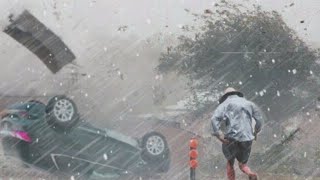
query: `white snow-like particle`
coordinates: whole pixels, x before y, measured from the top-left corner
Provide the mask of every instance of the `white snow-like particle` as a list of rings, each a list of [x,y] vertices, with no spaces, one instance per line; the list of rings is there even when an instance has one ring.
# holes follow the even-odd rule
[[[47,95],[45,91],[43,94],[43,96],[46,96]]]
[[[130,107],[129,112],[132,112],[134,110],[131,108]]]
[[[255,95],[258,95],[258,92],[255,92]]]
[[[261,97],[262,96],[264,95],[264,91],[260,91],[259,93]]]
[[[113,152],[111,149],[110,153],[112,154]]]
[[[68,167],[72,166],[70,165],[72,164],[68,163]]]
[[[288,72],[290,73],[291,71],[289,68]]]
[[[108,158],[107,154],[104,154],[103,156],[104,160],[108,160]]]
[[[183,28],[183,25],[182,24],[178,24],[178,28],[181,28],[179,29]]]
[[[280,96],[281,95],[279,90],[278,92],[277,90],[277,96]]]
[[[272,63],[274,64],[275,63],[275,59],[272,59]]]
[[[187,124],[185,120],[183,118],[182,122],[184,126],[187,126]]]
[[[310,113],[308,112],[305,114],[308,116],[310,116]]]
[[[250,75],[250,78],[254,77],[252,76],[254,75]]]
[[[38,137],[37,139],[36,137],[36,143],[40,142],[39,141]]]
[[[75,180],[74,176],[71,176],[70,178],[71,180]]]
[[[64,84],[60,83],[60,87],[61,86]]]
[[[313,71],[310,71],[310,74],[313,75]]]
[[[295,70],[294,68],[292,71],[293,74],[296,74],[297,72],[296,68]]]
[[[218,169],[218,166],[215,166],[215,169]]]
[[[307,152],[304,152],[304,158],[308,157],[307,156]]]
[[[88,93],[85,93],[85,97],[88,97]]]
[[[312,122],[312,119],[309,119],[309,122]]]
[[[271,112],[270,111],[270,108],[268,106],[267,111]]]
[[[259,61],[259,65],[262,65],[262,63],[263,62]]]
[[[100,134],[100,131],[97,131],[97,134]]]
[[[147,24],[151,24],[151,20],[149,19],[146,20]]]
[[[104,47],[103,50],[106,51],[107,51],[107,47]]]
[[[242,85],[242,81],[239,81],[239,85]]]
[[[121,75],[122,74],[121,71],[117,71],[118,75]]]
[[[91,75],[90,74],[86,77],[91,78]]]
[[[263,89],[263,92],[266,93],[267,92],[266,89]]]
[[[274,138],[278,137],[276,136],[278,135],[274,134]]]
[[[141,54],[137,53],[136,56],[139,57],[140,55]]]

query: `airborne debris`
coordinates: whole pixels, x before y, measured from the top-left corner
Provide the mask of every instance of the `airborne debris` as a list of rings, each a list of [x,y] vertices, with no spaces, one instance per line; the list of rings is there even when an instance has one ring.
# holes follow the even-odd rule
[[[205,9],[204,13],[207,14],[213,14],[213,12],[209,9]]]
[[[126,25],[122,25],[124,26],[120,26],[118,29],[118,31],[120,31],[125,32],[128,28],[128,26]],[[106,51],[106,50],[105,49],[105,51]]]
[[[47,67],[52,73],[56,73],[66,65],[72,62],[75,58],[75,56],[59,37],[56,35],[43,24],[29,12],[26,10],[14,20],[12,19],[13,15],[9,15],[9,21],[11,22],[4,30],[5,33],[17,41],[28,49],[36,55]],[[64,51],[66,47],[69,51]]]

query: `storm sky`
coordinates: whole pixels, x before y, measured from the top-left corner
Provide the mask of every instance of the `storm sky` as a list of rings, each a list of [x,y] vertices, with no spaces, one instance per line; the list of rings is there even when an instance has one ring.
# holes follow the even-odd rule
[[[70,47],[77,57],[76,61],[80,65],[84,67],[85,71],[99,71],[98,65],[89,60],[107,49],[108,56],[116,54],[114,51],[109,51],[110,46],[115,46],[119,49],[125,49],[128,45],[127,43],[117,44],[117,38],[129,39],[135,39],[132,41],[142,40],[160,32],[166,35],[182,33],[180,26],[187,24],[193,24],[193,18],[183,9],[188,9],[192,12],[201,13],[206,9],[215,9],[214,5],[216,0],[116,0],[0,0],[0,6],[2,9],[0,13],[0,27],[3,28],[9,23],[7,18],[10,13],[19,14],[23,9],[27,9],[61,38]],[[0,49],[2,65],[0,67],[0,79],[2,83],[0,89],[10,87],[15,89],[11,84],[20,85],[26,83],[26,89],[41,87],[38,85],[44,79],[43,83],[44,87],[48,79],[53,79],[60,75],[52,75],[35,56],[4,33],[0,33],[0,38],[1,42]],[[254,3],[261,5],[263,9],[271,10],[275,10],[281,13],[288,25],[296,31],[300,37],[304,39],[308,44],[314,48],[320,48],[320,37],[318,33],[320,29],[320,25],[317,20],[320,19],[320,0],[252,0],[233,0],[235,2],[244,4],[251,9]],[[117,30],[122,26],[127,26],[125,33]],[[153,62],[157,61],[157,56],[154,56]],[[128,52],[135,55],[140,52]]]

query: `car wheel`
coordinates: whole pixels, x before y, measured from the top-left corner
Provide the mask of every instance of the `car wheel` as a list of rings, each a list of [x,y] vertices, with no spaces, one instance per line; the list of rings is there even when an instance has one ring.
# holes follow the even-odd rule
[[[61,132],[67,132],[71,129],[77,124],[79,120],[79,116],[77,108],[73,100],[63,95],[59,95],[54,97],[50,99],[46,107],[46,112],[47,116],[46,118],[49,125],[55,130]]]
[[[168,158],[169,150],[167,142],[164,136],[161,134],[157,132],[151,132],[149,133],[144,135],[142,139],[142,147],[143,151],[142,152],[142,159],[148,162],[153,162],[159,160],[165,160]]]

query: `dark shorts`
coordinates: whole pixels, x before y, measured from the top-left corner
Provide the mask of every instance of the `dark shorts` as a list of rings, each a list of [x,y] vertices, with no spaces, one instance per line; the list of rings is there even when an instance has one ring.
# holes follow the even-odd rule
[[[251,152],[252,141],[248,141],[242,142],[233,141],[228,144],[223,144],[222,146],[222,150],[225,157],[228,160],[234,161],[236,159],[241,163],[247,163]]]

